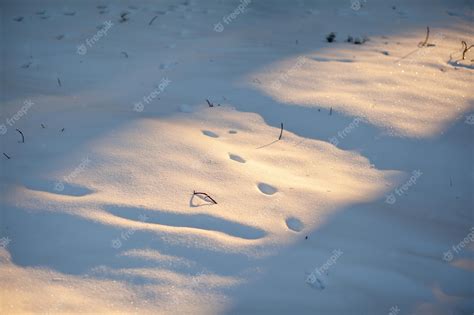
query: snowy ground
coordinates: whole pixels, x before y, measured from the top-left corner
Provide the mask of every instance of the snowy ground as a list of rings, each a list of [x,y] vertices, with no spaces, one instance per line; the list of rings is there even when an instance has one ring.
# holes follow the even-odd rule
[[[64,1],[2,0],[1,8],[0,225],[0,313],[75,314],[79,313],[166,314],[468,314],[474,313],[474,169],[474,143],[473,50],[461,61],[461,41],[474,44],[473,1],[342,1],[193,1]],[[360,45],[345,42],[347,37],[370,40]],[[218,204],[201,196],[193,196],[193,190],[208,193]],[[335,31],[336,41],[328,44],[325,36]],[[425,38],[427,25],[431,34],[425,45],[418,46]]]

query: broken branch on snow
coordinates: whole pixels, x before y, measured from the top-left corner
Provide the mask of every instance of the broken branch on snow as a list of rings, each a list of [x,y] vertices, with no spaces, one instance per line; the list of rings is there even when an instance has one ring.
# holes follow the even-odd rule
[[[217,204],[217,202],[210,196],[206,193],[202,192],[199,192],[193,191],[193,195],[200,195],[205,196],[205,197],[210,199],[214,204]]]
[[[418,47],[420,47],[420,48],[425,46],[429,43],[428,42],[430,31],[429,26],[427,26],[427,31],[425,40],[423,42],[419,42]]]
[[[154,21],[158,16],[154,16],[150,21],[148,24],[149,26],[152,25],[152,24]]]
[[[468,47],[466,42],[464,41],[462,41],[463,50],[462,55],[462,60],[465,60],[465,56],[468,51],[473,47],[474,47],[474,45],[472,45]]]
[[[21,141],[17,141],[20,143],[24,143],[25,141],[24,134],[18,129],[15,130],[17,131],[21,134],[22,138],[22,141],[20,142]]]

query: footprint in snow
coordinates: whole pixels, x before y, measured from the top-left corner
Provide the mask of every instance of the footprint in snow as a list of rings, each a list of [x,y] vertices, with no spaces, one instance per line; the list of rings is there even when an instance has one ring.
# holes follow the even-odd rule
[[[304,224],[298,219],[294,217],[290,217],[286,219],[286,224],[289,229],[295,232],[299,232],[303,230],[304,226]]]
[[[218,138],[219,136],[219,135],[211,131],[206,130],[202,130],[202,133],[207,136],[214,138]]]
[[[240,163],[246,163],[246,160],[239,156],[234,154],[229,153],[229,157],[230,159]]]
[[[260,183],[258,184],[258,188],[263,194],[267,195],[271,195],[275,194],[278,190],[274,187],[268,184],[264,183]]]

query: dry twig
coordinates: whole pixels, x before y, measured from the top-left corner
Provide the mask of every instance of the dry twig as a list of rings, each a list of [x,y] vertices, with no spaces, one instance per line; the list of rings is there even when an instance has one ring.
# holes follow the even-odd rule
[[[205,196],[205,197],[210,199],[214,204],[217,204],[217,202],[210,196],[206,193],[202,192],[198,192],[194,191],[193,194],[194,195],[201,195]]]
[[[424,41],[419,43],[418,46],[419,47],[421,48],[422,47],[426,46],[428,42],[430,31],[429,27],[427,25],[427,30],[426,37]]]
[[[15,130],[17,131],[21,134],[22,138],[21,144],[22,143],[26,142],[25,141],[24,134],[18,129]],[[19,143],[21,142],[19,141],[18,141]]]
[[[149,26],[152,25],[152,24],[154,21],[158,16],[154,16],[150,21],[148,24]]]
[[[209,107],[214,107],[214,104],[209,101],[207,98],[206,101],[208,103]]]
[[[474,47],[474,45],[472,45],[468,47],[466,42],[464,41],[462,41],[463,50],[462,55],[462,60],[465,60],[465,56],[468,51],[473,47]]]

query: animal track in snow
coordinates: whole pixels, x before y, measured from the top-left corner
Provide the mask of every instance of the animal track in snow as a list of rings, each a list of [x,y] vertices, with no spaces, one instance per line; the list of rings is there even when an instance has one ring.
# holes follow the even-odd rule
[[[219,136],[219,135],[211,131],[207,130],[202,130],[202,133],[207,136],[214,138],[218,138]]]
[[[302,231],[304,228],[304,224],[298,219],[294,217],[290,217],[286,219],[286,224],[289,229],[293,231],[298,232]]]
[[[246,163],[246,160],[239,156],[234,154],[229,153],[229,157],[230,159],[240,163]]]
[[[264,194],[268,195],[272,195],[276,193],[278,190],[274,187],[268,184],[264,183],[259,183],[258,185],[258,189]]]

